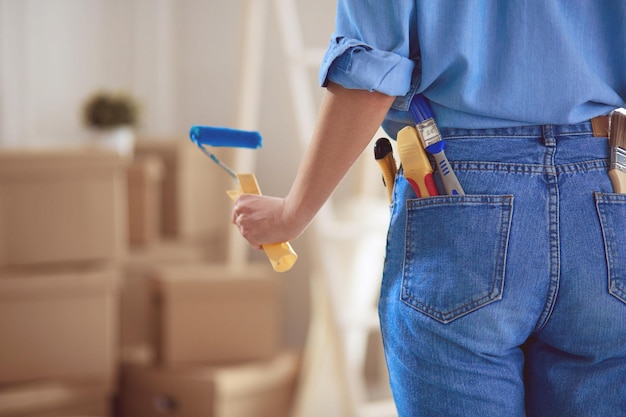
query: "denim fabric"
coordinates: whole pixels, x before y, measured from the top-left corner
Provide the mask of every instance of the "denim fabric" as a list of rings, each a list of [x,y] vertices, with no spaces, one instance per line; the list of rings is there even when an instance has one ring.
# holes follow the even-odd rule
[[[447,143],[446,153],[467,195],[461,196],[440,196],[418,199],[400,172],[396,180],[379,309],[385,349],[393,394],[401,417],[418,416],[594,417],[626,416],[626,195],[614,195],[608,174],[608,139],[592,137],[589,122],[575,125],[553,125],[481,130],[441,129]]]

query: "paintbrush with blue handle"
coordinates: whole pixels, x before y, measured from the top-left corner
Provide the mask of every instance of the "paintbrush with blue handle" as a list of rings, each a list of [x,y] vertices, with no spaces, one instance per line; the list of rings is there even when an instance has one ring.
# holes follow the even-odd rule
[[[437,168],[441,176],[444,187],[447,195],[463,195],[464,191],[455,174],[445,154],[445,148],[446,144],[440,134],[434,119],[434,115],[430,106],[425,97],[420,94],[415,95],[410,104],[410,111],[414,119],[419,138],[425,150],[433,156],[436,162]]]

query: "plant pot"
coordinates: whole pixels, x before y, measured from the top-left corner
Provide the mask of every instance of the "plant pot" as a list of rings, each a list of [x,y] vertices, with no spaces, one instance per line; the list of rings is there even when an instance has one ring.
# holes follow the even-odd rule
[[[96,145],[105,149],[112,150],[118,153],[120,156],[132,158],[134,152],[135,140],[135,131],[133,127],[124,125],[110,128],[97,130],[95,136],[94,141]]]

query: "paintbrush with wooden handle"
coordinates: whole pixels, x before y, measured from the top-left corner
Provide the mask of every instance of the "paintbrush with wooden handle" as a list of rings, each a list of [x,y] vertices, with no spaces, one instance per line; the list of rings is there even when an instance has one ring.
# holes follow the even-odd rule
[[[609,140],[611,152],[609,175],[611,179],[613,187],[615,193],[626,193],[626,109],[622,108],[618,108],[611,112],[609,126]]]

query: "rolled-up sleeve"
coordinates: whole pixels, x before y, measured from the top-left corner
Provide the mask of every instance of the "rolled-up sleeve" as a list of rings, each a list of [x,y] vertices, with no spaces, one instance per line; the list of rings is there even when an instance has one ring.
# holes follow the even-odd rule
[[[411,34],[416,32],[415,21],[415,0],[394,0],[390,2],[378,0],[338,0],[335,29],[320,68],[319,81],[321,86],[326,86],[330,80],[347,88],[380,92],[392,96],[404,96],[409,92],[414,81],[416,66],[419,60],[419,53],[417,39],[411,39]]]

